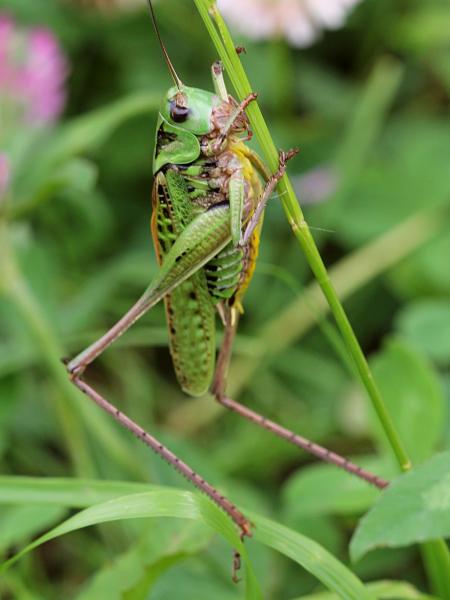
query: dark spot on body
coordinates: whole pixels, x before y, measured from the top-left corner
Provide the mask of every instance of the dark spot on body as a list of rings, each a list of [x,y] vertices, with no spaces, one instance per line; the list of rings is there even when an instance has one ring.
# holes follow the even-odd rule
[[[173,99],[169,104],[169,110],[170,116],[173,121],[177,123],[181,123],[186,121],[191,111],[187,106],[183,106],[179,104]]]

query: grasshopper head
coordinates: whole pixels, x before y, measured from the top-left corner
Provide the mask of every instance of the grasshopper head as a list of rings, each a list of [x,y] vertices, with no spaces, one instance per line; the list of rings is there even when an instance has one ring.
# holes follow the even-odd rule
[[[182,85],[181,89],[175,86],[169,89],[163,100],[160,110],[162,117],[171,124],[196,135],[204,135],[210,132],[212,128],[212,117],[213,109],[221,103],[220,99],[213,93],[203,90]]]

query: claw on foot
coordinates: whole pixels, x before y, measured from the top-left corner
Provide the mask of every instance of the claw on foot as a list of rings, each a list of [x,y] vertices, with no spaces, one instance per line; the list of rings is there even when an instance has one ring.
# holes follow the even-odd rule
[[[298,154],[299,150],[298,148],[293,148],[287,151],[281,150],[280,149],[278,154],[279,158],[279,167],[277,172],[272,176],[276,181],[280,180],[284,175],[286,171],[286,165],[289,160]]]
[[[240,523],[241,532],[240,536],[242,542],[243,541],[245,537],[252,537],[252,533],[251,528],[255,526],[254,525],[248,521],[247,521],[241,524]]]
[[[81,378],[81,376],[86,368],[82,365],[72,365],[71,361],[67,359],[63,359],[63,363],[65,364],[67,372],[68,372],[70,380],[73,381]]]
[[[240,571],[241,565],[241,557],[240,553],[236,550],[233,551],[232,572],[232,579],[233,583],[238,584],[241,580],[240,576],[239,578],[238,576],[238,572]]]
[[[252,92],[247,96],[246,96],[239,106],[239,111],[241,112],[245,110],[250,103],[256,100],[258,96],[258,92]]]
[[[284,168],[289,160],[298,154],[299,150],[299,148],[292,148],[287,151],[280,150],[279,153],[279,164],[280,168]]]
[[[236,550],[233,551],[232,574],[232,581],[237,584],[241,579],[237,576],[241,568],[241,554]],[[246,521],[239,524],[241,530],[240,534],[240,538],[243,543],[245,538],[246,537],[252,537],[251,527],[254,525],[248,521]]]

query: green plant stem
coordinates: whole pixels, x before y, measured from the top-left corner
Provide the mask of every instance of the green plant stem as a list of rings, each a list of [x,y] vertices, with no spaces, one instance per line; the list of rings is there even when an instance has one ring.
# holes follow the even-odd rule
[[[405,450],[375,382],[368,364],[326,269],[288,177],[284,176],[278,187],[284,210],[293,232],[300,245],[329,305],[348,350],[354,361],[362,382],[365,387],[402,471],[411,469],[411,462]],[[207,0],[194,0],[197,7],[240,99],[246,98],[252,91],[251,86],[235,49],[235,45],[221,16],[214,3]],[[278,153],[257,102],[252,102],[246,110],[256,136],[271,170],[275,171],[278,166]],[[213,24],[210,14],[218,27]]]
[[[279,192],[286,216],[295,236],[303,250],[312,271],[329,305],[347,348],[354,361],[361,380],[368,394],[401,470],[408,471],[412,465],[380,393],[358,341],[328,274],[288,177],[284,176],[278,187]],[[252,92],[251,86],[235,48],[232,38],[217,8],[214,0],[193,0],[225,67],[240,101]],[[278,166],[278,154],[276,148],[257,102],[252,102],[246,112],[270,169],[274,172]],[[448,569],[449,550],[444,541],[438,541],[440,547],[431,547],[434,563],[440,566],[435,570],[450,586],[450,573]],[[429,572],[430,579],[436,583],[435,572]]]
[[[442,599],[446,600],[450,600],[450,555],[448,547],[446,543],[443,539],[438,539],[422,543],[420,547],[423,561],[432,584],[432,592]]]
[[[375,382],[366,359],[347,316],[332,284],[313,238],[305,221],[299,225],[295,222],[290,224],[303,249],[316,278],[327,300],[343,338],[358,370],[361,380],[367,391],[402,471],[408,471],[411,467],[411,462],[405,450]]]

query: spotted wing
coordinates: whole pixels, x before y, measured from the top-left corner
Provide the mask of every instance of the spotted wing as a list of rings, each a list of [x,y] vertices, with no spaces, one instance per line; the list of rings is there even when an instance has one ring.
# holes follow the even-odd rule
[[[188,279],[179,285],[164,298],[168,326],[169,330],[170,350],[177,378],[183,390],[193,396],[201,395],[208,390],[213,376],[215,361],[215,309],[209,293],[204,269],[200,269]],[[152,236],[159,264],[161,264],[177,238],[194,217],[191,203],[185,181],[177,171],[169,168],[164,173],[160,172],[155,177],[152,196],[153,208],[151,224]]]

